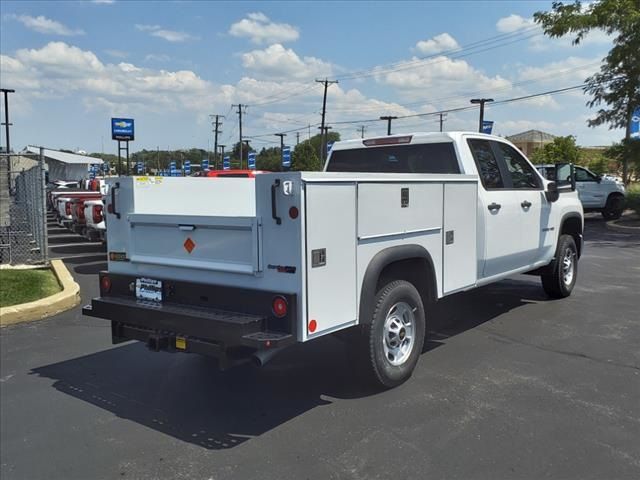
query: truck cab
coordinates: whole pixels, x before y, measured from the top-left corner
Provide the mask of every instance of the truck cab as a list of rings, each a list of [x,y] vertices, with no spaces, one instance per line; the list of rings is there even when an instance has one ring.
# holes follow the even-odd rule
[[[198,353],[218,357],[223,368],[252,359],[260,365],[292,343],[305,343],[325,335],[344,331],[370,367],[363,374],[382,387],[392,387],[408,380],[419,358],[426,331],[427,312],[438,299],[524,272],[540,276],[544,290],[554,299],[569,296],[577,280],[577,264],[582,251],[583,211],[572,181],[547,181],[513,145],[500,137],[468,132],[417,133],[335,142],[322,172],[268,172],[248,178],[221,178],[208,182],[197,178],[127,177],[111,179],[106,202],[108,269],[99,274],[100,294],[82,313],[111,321],[112,341],[141,340],[152,350]],[[572,165],[560,164],[555,167],[566,177],[573,178]]]

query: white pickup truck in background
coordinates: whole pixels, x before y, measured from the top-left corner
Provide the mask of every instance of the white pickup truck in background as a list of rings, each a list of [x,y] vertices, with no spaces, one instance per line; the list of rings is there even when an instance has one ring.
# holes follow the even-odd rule
[[[253,178],[192,178],[126,177],[109,180],[111,189],[106,199],[108,270],[100,273],[100,296],[82,310],[85,314],[110,320],[113,343],[137,339],[153,350],[193,352],[218,357],[222,368],[251,359],[262,365],[285,346],[349,329],[348,339],[366,362],[366,374],[381,386],[394,387],[410,377],[422,350],[431,303],[443,297],[523,273],[540,274],[545,291],[553,298],[569,296],[575,284],[582,246],[583,210],[573,185],[547,181],[513,145],[499,137],[474,133],[450,132],[409,134],[334,143],[324,172],[289,172],[260,174]],[[565,178],[572,178],[572,165],[557,165]]]
[[[585,212],[600,212],[605,219],[615,219],[620,218],[624,210],[625,204],[625,188],[622,182],[608,176],[599,176],[584,167],[579,166],[575,166],[575,182],[577,190]],[[536,167],[544,177],[550,180],[555,180],[555,165],[537,165]]]

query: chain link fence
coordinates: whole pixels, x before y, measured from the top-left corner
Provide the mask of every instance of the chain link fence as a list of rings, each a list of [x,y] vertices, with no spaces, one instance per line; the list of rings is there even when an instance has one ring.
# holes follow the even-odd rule
[[[39,154],[0,154],[0,264],[5,265],[36,264],[47,264],[48,257],[45,170],[43,152]]]

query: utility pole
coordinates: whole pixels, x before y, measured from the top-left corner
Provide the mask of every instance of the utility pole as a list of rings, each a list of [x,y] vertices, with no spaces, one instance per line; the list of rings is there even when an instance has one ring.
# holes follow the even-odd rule
[[[12,124],[9,121],[8,97],[8,93],[13,93],[16,91],[13,89],[0,89],[4,96],[5,121],[5,122],[1,124],[5,126],[6,148],[6,153],[9,154],[10,152],[10,135],[9,128]]]
[[[243,156],[242,127],[242,110],[244,106],[246,109],[246,105],[240,104],[235,104],[231,106],[233,107],[237,106],[238,108],[237,113],[239,117],[239,140],[240,146],[239,144],[240,154],[240,169],[242,169]]]
[[[443,125],[445,118],[446,120],[447,113],[441,112],[437,115],[439,115],[439,123],[440,127],[438,131],[443,132]]]
[[[214,131],[214,169],[217,162],[218,142],[218,135],[223,132],[219,128],[222,124],[219,119],[225,117],[221,115],[216,114],[214,115],[210,115],[211,118],[215,117],[215,122],[212,122],[212,125],[215,125]]]
[[[321,139],[324,139],[324,142],[321,143],[321,147],[323,152],[321,156],[323,160],[322,160],[324,163],[326,152],[326,147],[327,143],[328,131],[333,128],[330,126],[326,126],[324,127],[318,127],[321,131]]]
[[[362,125],[358,127],[358,129],[361,133],[361,138],[364,138],[364,134],[366,127],[365,125]]]
[[[300,137],[300,132],[298,132],[300,131],[296,132],[296,146],[299,145]]]
[[[481,134],[483,130],[484,111],[484,107],[485,103],[493,102],[494,100],[490,98],[477,98],[469,100],[473,104],[478,104],[480,105],[479,128],[478,130]]]
[[[278,133],[274,135],[280,137],[281,156],[281,165],[282,163],[283,156],[284,142],[284,137],[288,134],[284,133]]]
[[[326,103],[328,86],[331,84],[336,84],[339,82],[337,80],[333,81],[329,81],[326,77],[324,80],[320,80],[316,79],[315,82],[324,84],[323,106],[322,108],[321,133],[321,143],[320,150],[321,148],[320,157],[321,161],[324,161],[325,157],[326,149],[326,138],[324,134],[325,130]]]
[[[160,170],[160,161],[159,146],[157,146],[157,175]]]
[[[382,116],[381,115],[380,120],[386,120],[387,122],[387,135],[391,135],[391,120],[399,118],[396,116]]]

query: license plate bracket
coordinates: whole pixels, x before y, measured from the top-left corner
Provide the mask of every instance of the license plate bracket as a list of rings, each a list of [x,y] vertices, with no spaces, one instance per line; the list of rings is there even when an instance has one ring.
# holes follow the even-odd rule
[[[153,279],[145,278],[136,278],[136,297],[141,300],[145,300],[158,302],[162,302],[162,281]]]

